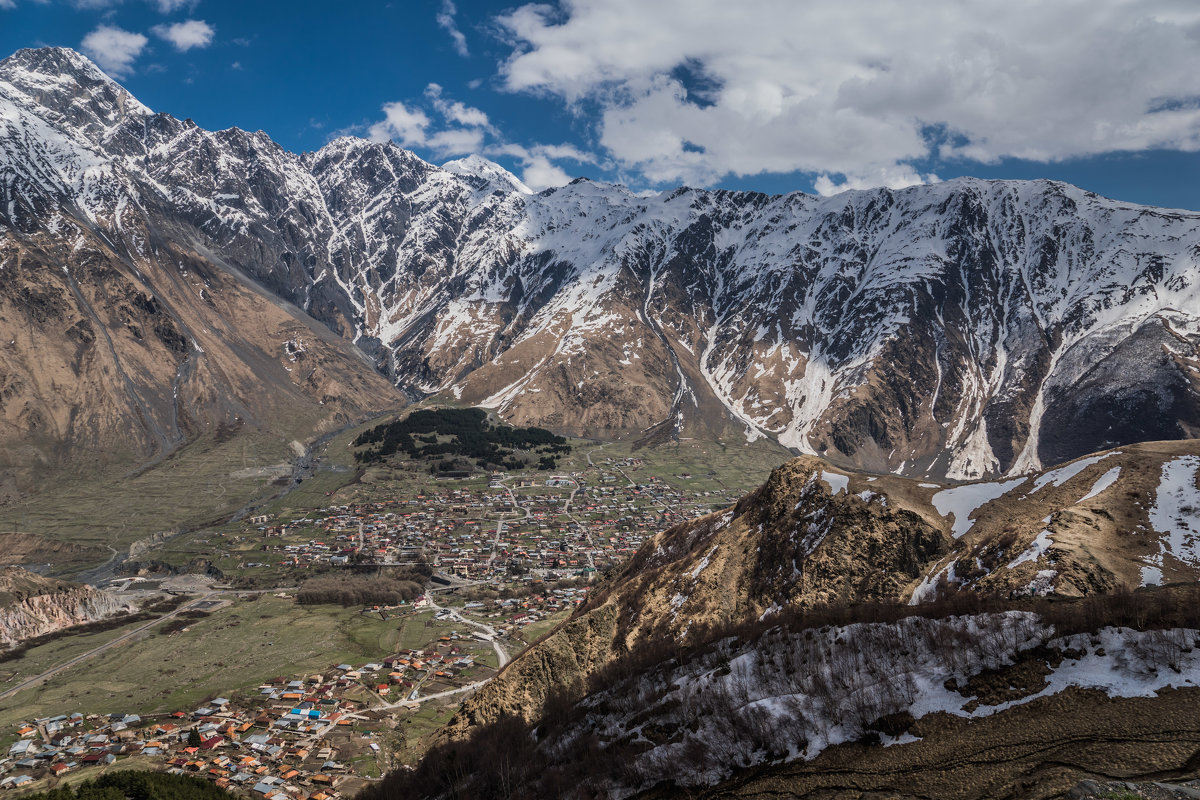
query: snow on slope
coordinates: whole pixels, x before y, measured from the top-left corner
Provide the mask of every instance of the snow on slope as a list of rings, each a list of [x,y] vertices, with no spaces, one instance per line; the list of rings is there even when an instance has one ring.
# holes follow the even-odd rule
[[[1200,566],[1200,490],[1197,486],[1197,480],[1200,475],[1200,456],[1184,456],[1164,462],[1154,504],[1149,513],[1150,525],[1159,535],[1160,553],[1147,557],[1148,566],[1143,569],[1143,583],[1161,583],[1164,558],[1168,557],[1192,568]]]
[[[973,523],[971,517],[978,508],[1002,496],[1022,483],[1024,479],[1019,478],[1004,482],[980,483],[969,484],[940,491],[933,495],[931,502],[943,517],[953,516],[952,536],[959,539],[969,531]]]
[[[683,665],[636,676],[582,701],[584,720],[565,736],[597,737],[601,743],[631,740],[640,744],[627,769],[614,772],[604,789],[609,796],[624,796],[668,778],[682,786],[709,786],[748,766],[813,759],[829,747],[858,740],[879,721],[905,713],[916,719],[939,712],[965,718],[987,717],[1075,687],[1099,690],[1112,698],[1151,697],[1164,688],[1200,686],[1200,651],[1194,647],[1199,632],[1193,630],[1141,631],[1108,627],[1093,633],[1059,637],[1033,613],[1009,613],[931,620],[913,616],[893,624],[861,624],[794,632],[775,628],[749,644],[729,640]],[[1039,646],[1062,656],[1047,665],[1046,686],[998,703],[947,687],[967,685],[972,676],[1009,665]],[[560,754],[572,753],[572,738],[554,740],[552,747]],[[917,740],[908,734],[881,737],[886,746]],[[675,736],[660,736],[662,730],[678,730]]]
[[[1184,435],[1178,421],[1200,424],[1194,370],[1200,346],[1200,215],[1113,202],[1061,183],[959,180],[898,191],[852,191],[830,198],[684,189],[647,196],[584,180],[535,194],[499,166],[473,155],[436,167],[395,146],[344,137],[302,157],[288,153],[260,133],[207,131],[145,108],[76,53],[50,49],[21,52],[0,64],[0,147],[5,156],[0,191],[0,229],[31,230],[77,208],[120,248],[140,253],[147,245],[122,234],[122,215],[145,214],[161,229],[188,237],[353,340],[413,397],[444,391],[524,420],[608,432],[638,432],[666,420],[675,430],[713,422],[704,405],[709,397],[752,438],[768,433],[801,452],[828,454],[856,467],[965,479],[1026,472],[1120,443]]]

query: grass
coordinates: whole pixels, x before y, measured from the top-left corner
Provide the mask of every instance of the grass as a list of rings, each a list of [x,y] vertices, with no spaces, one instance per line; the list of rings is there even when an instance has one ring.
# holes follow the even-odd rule
[[[0,511],[0,531],[35,531],[47,537],[99,547],[124,546],[158,532],[174,532],[229,516],[251,500],[272,488],[267,480],[258,478],[233,478],[230,474],[247,466],[258,466],[288,460],[287,442],[262,434],[245,434],[222,444],[211,438],[197,440],[154,467],[130,476],[127,465],[98,465],[60,476],[41,493]]]
[[[399,637],[396,620],[380,621],[337,606],[300,606],[289,600],[267,596],[255,601],[241,601],[190,624],[187,631],[168,636],[155,633],[121,645],[73,667],[43,685],[29,689],[5,701],[0,710],[0,731],[32,717],[77,711],[84,713],[127,711],[150,714],[192,709],[213,696],[251,688],[276,676],[310,674],[342,662],[361,663],[391,654]],[[102,642],[88,637],[72,638],[31,650],[23,659],[4,665],[27,676]],[[106,640],[120,631],[101,633]]]
[[[434,613],[427,611],[405,617],[399,636],[399,649],[418,649],[444,635],[448,635],[453,631],[457,631],[461,634],[467,634],[470,630],[468,626],[452,621],[434,619]]]
[[[567,608],[545,618],[531,623],[518,631],[517,636],[528,645],[535,642],[569,617],[574,608]]]
[[[436,733],[450,720],[458,706],[458,702],[442,703],[435,700],[423,704],[419,710],[405,715],[401,720],[398,729],[398,740],[403,737],[398,743],[398,759],[402,764],[415,765],[431,744]]]

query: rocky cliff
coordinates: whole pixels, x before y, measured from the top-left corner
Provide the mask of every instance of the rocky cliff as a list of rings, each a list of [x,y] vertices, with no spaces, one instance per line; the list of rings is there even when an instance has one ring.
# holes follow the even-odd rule
[[[920,604],[966,592],[1013,600],[1034,596],[1080,597],[1165,584],[1194,584],[1200,577],[1200,444],[1185,441],[1144,444],[1095,454],[1057,468],[1014,479],[949,486],[883,474],[853,473],[812,457],[799,457],[776,469],[764,485],[727,510],[661,532],[647,542],[621,571],[599,586],[582,609],[506,667],[499,676],[466,701],[447,731],[456,737],[508,713],[530,718],[557,687],[586,685],[588,678],[621,658],[647,650],[706,641],[712,630],[771,618],[773,614],[873,603]]]
[[[131,610],[134,606],[129,600],[109,591],[98,590],[90,586],[43,578],[18,567],[0,567],[0,647],[6,648],[28,639],[83,623],[97,621]]]

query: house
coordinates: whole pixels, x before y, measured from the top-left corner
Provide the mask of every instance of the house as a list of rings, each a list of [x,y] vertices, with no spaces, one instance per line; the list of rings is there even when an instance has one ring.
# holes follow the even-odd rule
[[[29,739],[24,739],[14,742],[10,747],[9,754],[13,756],[23,756],[30,755],[37,752],[39,748],[33,740]]]

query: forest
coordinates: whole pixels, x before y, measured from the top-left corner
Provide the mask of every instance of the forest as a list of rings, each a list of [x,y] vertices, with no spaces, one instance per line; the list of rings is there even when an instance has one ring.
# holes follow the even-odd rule
[[[395,605],[413,600],[424,592],[424,576],[419,573],[406,571],[401,573],[382,575],[332,575],[313,578],[303,582],[297,594],[297,602],[302,605],[327,604],[338,604],[345,606]]]
[[[456,409],[421,409],[401,419],[379,425],[364,432],[352,442],[355,447],[366,448],[356,452],[356,461],[361,464],[378,464],[402,452],[410,459],[440,459],[431,467],[434,472],[448,472],[462,469],[461,459],[469,459],[477,469],[501,469],[512,470],[535,466],[540,470],[554,470],[557,465],[557,457],[572,452],[565,438],[538,427],[520,428],[489,423],[487,411],[478,408]]]

